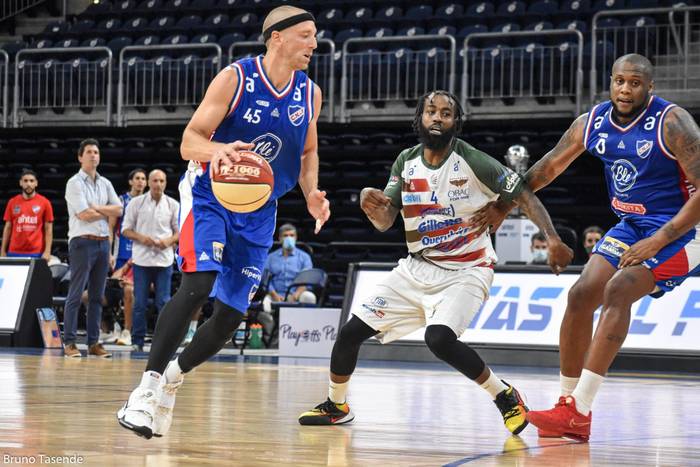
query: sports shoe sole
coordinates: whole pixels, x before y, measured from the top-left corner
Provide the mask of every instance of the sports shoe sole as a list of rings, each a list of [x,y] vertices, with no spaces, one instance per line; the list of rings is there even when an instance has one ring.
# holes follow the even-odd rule
[[[354,415],[351,411],[346,417],[344,417],[336,422],[328,421],[328,419],[319,417],[306,417],[306,419],[301,418],[298,420],[301,425],[308,426],[322,426],[339,425],[348,423],[354,421]]]
[[[124,428],[131,431],[137,435],[144,438],[148,439],[152,438],[154,434],[151,428],[144,426],[136,426],[129,423],[124,419],[124,413],[125,405],[117,413],[117,418],[120,425]]]

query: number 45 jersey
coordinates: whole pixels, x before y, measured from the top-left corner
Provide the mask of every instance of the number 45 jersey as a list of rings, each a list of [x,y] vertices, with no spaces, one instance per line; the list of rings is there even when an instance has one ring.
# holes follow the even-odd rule
[[[681,167],[667,146],[663,134],[663,122],[668,113],[676,105],[652,95],[645,110],[633,121],[625,125],[620,125],[613,120],[612,113],[613,108],[611,100],[604,102],[593,107],[589,113],[584,133],[584,145],[589,152],[603,161],[605,173],[612,209],[618,217],[631,221],[643,221],[642,217],[657,216],[669,218],[676,214],[694,192],[694,187],[687,179]]]

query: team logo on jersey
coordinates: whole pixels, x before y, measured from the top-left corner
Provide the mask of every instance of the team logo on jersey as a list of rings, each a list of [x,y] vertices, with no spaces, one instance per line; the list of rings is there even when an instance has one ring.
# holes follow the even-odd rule
[[[252,142],[255,146],[253,151],[261,156],[269,162],[274,161],[279,154],[282,147],[282,142],[280,138],[271,133],[266,133],[259,136],[252,140]]]
[[[627,160],[623,159],[620,159],[615,161],[611,169],[613,181],[616,191],[623,193],[631,189],[635,184],[638,172],[635,166]]]
[[[438,186],[439,179],[437,174],[432,174],[430,178],[430,186],[433,190],[434,189]]]
[[[305,110],[303,106],[295,105],[290,105],[288,108],[288,116],[291,123],[295,126],[299,126],[303,121],[305,113]]]
[[[467,177],[463,177],[461,178],[457,178],[451,179],[450,178],[449,183],[455,186],[460,187],[467,183],[468,179]]]
[[[269,102],[264,100],[256,100],[256,104],[263,107],[269,107]]]
[[[214,261],[221,263],[223,258],[224,244],[219,242],[212,242],[212,248],[214,259]]]
[[[16,215],[20,214],[20,210],[21,211],[19,206],[14,206],[13,209],[13,214]]]
[[[519,182],[520,178],[518,174],[508,169],[508,172],[503,175],[507,175],[505,178],[505,183],[503,189],[505,192],[512,193],[515,188]]]
[[[32,209],[33,213],[38,214],[41,208],[39,207],[41,206],[35,205],[33,207],[32,205]]]
[[[653,141],[645,140],[637,140],[636,143],[636,147],[637,155],[643,159],[648,157],[653,147]]]

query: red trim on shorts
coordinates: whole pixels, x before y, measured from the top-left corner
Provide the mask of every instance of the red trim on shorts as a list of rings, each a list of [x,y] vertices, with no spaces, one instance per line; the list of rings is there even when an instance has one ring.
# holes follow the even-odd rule
[[[676,254],[654,269],[652,269],[652,272],[656,281],[661,281],[681,276],[687,275],[689,271],[689,266],[688,259],[685,248],[681,248]]]
[[[183,272],[197,272],[196,253],[194,245],[194,219],[193,212],[190,211],[187,216],[181,230],[179,241],[179,254],[182,259],[181,264],[181,268]]]

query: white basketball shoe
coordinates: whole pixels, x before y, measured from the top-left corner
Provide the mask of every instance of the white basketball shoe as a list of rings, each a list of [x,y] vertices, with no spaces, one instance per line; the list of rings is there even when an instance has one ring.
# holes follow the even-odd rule
[[[155,414],[159,396],[158,391],[151,389],[143,388],[139,386],[133,390],[128,400],[124,405],[117,413],[117,417],[120,425],[142,437],[149,439],[154,435],[153,428]]]
[[[172,360],[168,365],[161,379],[162,383],[159,388],[159,398],[157,402],[153,422],[153,435],[160,438],[168,432],[172,423],[173,411],[175,403],[177,391],[184,381],[184,373],[180,372],[175,380],[171,382],[166,381],[166,377],[169,368],[173,365],[176,360]]]

